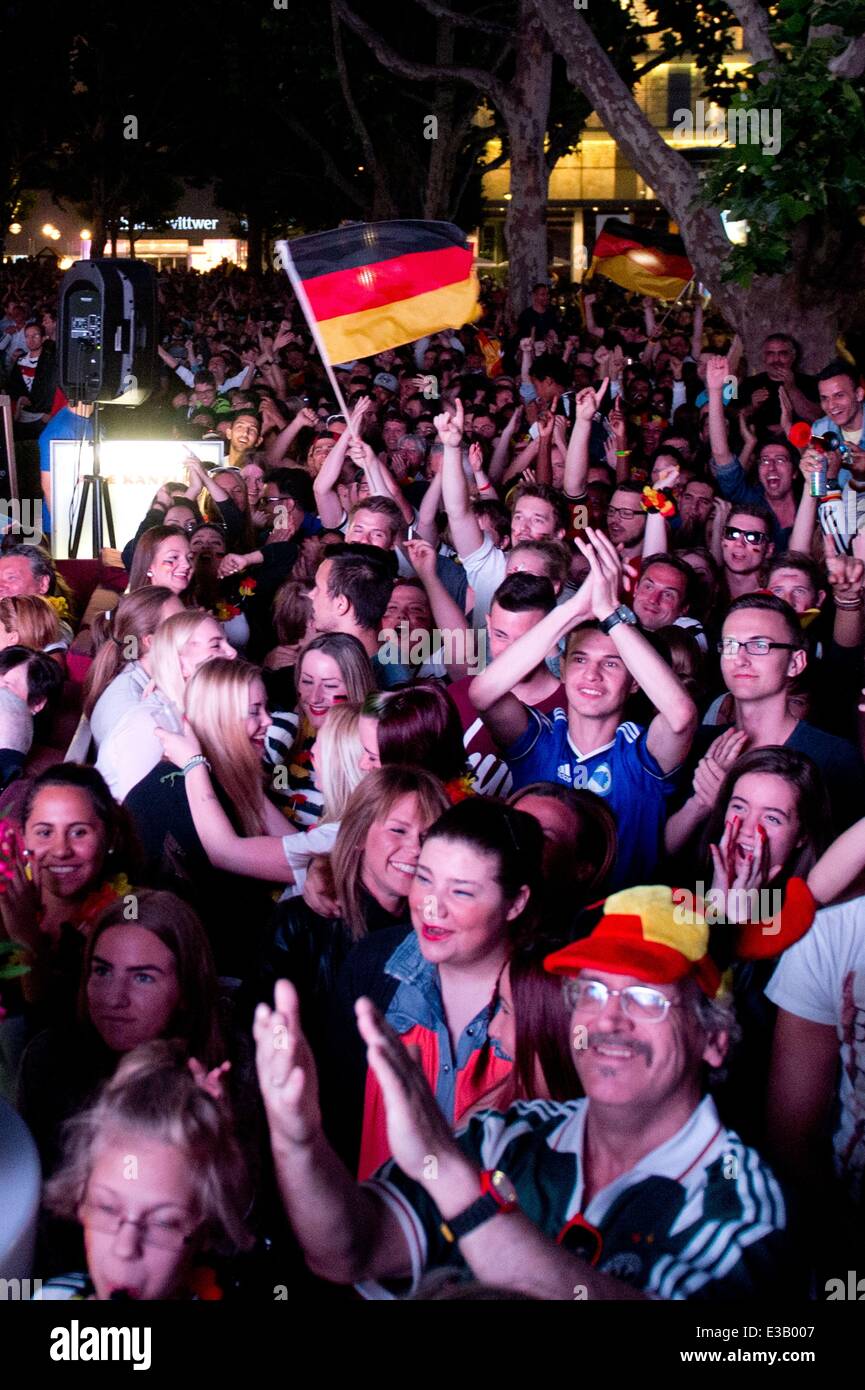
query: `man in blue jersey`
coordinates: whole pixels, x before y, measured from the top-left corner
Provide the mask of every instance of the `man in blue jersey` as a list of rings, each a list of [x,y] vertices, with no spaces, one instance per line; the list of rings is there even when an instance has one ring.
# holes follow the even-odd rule
[[[670,796],[675,788],[675,773],[687,755],[697,724],[697,708],[674,672],[640,630],[632,610],[619,602],[623,578],[622,561],[609,538],[588,528],[586,541],[575,541],[591,566],[589,576],[578,592],[510,646],[473,681],[469,695],[489,729],[513,775],[515,789],[538,780],[551,780],[587,789],[606,799],[618,822],[618,850],[613,882],[618,886],[648,881],[655,873]],[[567,633],[569,637],[561,667],[567,706],[547,717],[523,703],[512,692]],[[622,718],[628,697],[640,687],[658,712],[647,730]]]
[[[367,1297],[380,1298],[415,1290],[425,1271],[444,1269],[508,1292],[555,1300],[651,1298],[708,1300],[805,1295],[781,1189],[762,1159],[720,1121],[704,1077],[720,1067],[737,1029],[729,996],[718,996],[719,972],[707,954],[708,928],[700,913],[680,905],[677,891],[656,885],[626,890],[608,898],[592,932],[546,959],[546,970],[564,977],[575,1064],[585,1099],[518,1101],[503,1113],[483,1111],[454,1137],[419,1067],[368,998],[357,1000],[356,1018],[385,1101],[391,1158],[368,1183],[358,1185],[331,1149],[322,1129],[312,1054],[300,1031],[297,993],[286,980],[276,986],[276,1012],[260,1004],[255,1019],[259,1080],[268,1115],[276,1172],[287,1212],[312,1270],[335,1283],[356,1282]]]

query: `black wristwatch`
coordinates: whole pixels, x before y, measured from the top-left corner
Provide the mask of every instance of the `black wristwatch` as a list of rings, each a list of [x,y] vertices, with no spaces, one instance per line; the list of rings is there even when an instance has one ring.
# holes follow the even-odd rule
[[[624,623],[628,625],[636,625],[638,621],[633,611],[626,604],[621,604],[605,619],[600,622],[600,628],[605,634],[609,634],[612,629],[620,623]]]
[[[508,1214],[518,1210],[519,1205],[517,1192],[510,1180],[500,1169],[481,1172],[481,1196],[451,1220],[440,1224],[441,1233],[449,1243],[455,1243],[494,1216],[500,1214]]]

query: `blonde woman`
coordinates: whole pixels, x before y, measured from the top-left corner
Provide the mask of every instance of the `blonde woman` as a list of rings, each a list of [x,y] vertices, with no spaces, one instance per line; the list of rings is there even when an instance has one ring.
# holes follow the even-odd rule
[[[185,783],[204,766],[213,774],[209,791],[235,837],[273,837],[277,848],[291,827],[266,794],[262,756],[269,719],[260,671],[242,660],[217,659],[204,664],[190,680],[185,696],[188,727],[197,740],[191,759],[165,741],[171,760],[154,766],[130,793],[125,802],[143,845],[147,872],[164,886],[177,888],[197,910],[211,939],[220,975],[249,979],[259,949],[257,935],[273,907],[270,881],[255,881],[230,869],[212,865],[191,814]]]
[[[105,738],[127,711],[137,705],[152,678],[150,651],[154,635],[160,625],[170,617],[185,611],[181,600],[167,588],[160,586],[146,586],[122,596],[115,609],[98,617],[91,630],[97,648],[95,658],[85,678],[83,712],[90,722],[91,734],[98,749]]]
[[[313,751],[317,781],[323,796],[324,811],[322,823],[300,833],[287,823],[276,835],[255,832],[239,836],[215,794],[207,761],[198,761],[213,742],[213,724],[202,716],[200,692],[209,682],[206,668],[189,683],[184,734],[180,735],[160,729],[158,736],[170,760],[181,768],[190,767],[183,780],[195,828],[213,866],[236,873],[289,885],[282,898],[292,897],[302,890],[309,861],[315,855],[329,853],[334,846],[344,808],[363,775],[360,765],[363,750],[359,730],[358,708],[344,705],[330,708],[318,734]],[[254,708],[254,692],[250,689],[249,708]]]
[[[199,666],[217,657],[233,659],[235,654],[216,620],[200,610],[185,610],[166,619],[153,635],[148,656],[151,680],[142,693],[141,699],[124,713],[103,740],[96,764],[116,800],[121,801],[162,759],[162,749],[155,732],[157,726],[180,729],[186,684]]]
[[[311,749],[331,706],[346,703],[359,706],[375,687],[371,662],[361,643],[349,634],[327,632],[305,644],[297,660],[296,673],[297,707],[294,712],[274,712],[266,743],[266,757],[274,766],[274,789],[286,804],[286,812],[296,829],[306,829],[321,822],[323,809],[322,793],[311,760]]]
[[[48,652],[65,649],[66,643],[62,638],[60,622],[57,612],[44,597],[35,595],[23,595],[15,597],[0,598],[0,650],[13,646],[21,645],[37,651]]]

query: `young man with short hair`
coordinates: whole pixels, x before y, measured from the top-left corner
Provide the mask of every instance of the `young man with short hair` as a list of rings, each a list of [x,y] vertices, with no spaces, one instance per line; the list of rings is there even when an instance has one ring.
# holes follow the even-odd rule
[[[542,779],[585,787],[608,800],[619,829],[616,884],[650,881],[656,870],[669,798],[674,790],[674,775],[687,756],[697,724],[697,708],[673,671],[640,631],[633,611],[620,602],[622,563],[608,537],[588,529],[586,542],[576,542],[590,566],[589,577],[577,593],[516,641],[471,684],[471,697],[508,763],[517,787]],[[569,634],[562,669],[567,708],[556,709],[552,719],[538,714],[513,694],[515,685],[529,676],[564,635]],[[658,711],[647,731],[623,719],[627,699],[640,688]]]
[[[400,682],[399,670],[380,660],[380,636],[383,618],[392,592],[396,569],[394,556],[378,547],[356,544],[327,546],[309,593],[313,610],[313,624],[317,633],[337,632],[346,633],[357,638],[371,659],[377,682],[381,689]]]
[[[809,756],[825,777],[837,832],[865,813],[865,767],[854,744],[798,719],[788,708],[788,685],[805,670],[808,660],[807,645],[797,616],[787,603],[771,594],[751,593],[733,601],[726,615],[719,645],[722,678],[734,701],[734,718],[731,726],[703,726],[695,740],[694,761],[700,760],[705,775],[695,779],[693,794],[667,822],[665,841],[670,854],[679,852],[709,815],[726,769],[715,756],[725,736],[734,729],[742,736],[736,742],[736,753],[778,745]]]
[[[756,504],[737,506],[730,511],[722,532],[721,547],[724,580],[731,600],[754,592],[761,587],[764,567],[773,554],[772,525],[768,509]]]
[[[556,605],[556,594],[550,579],[527,572],[515,572],[508,575],[496,593],[486,621],[486,634],[489,660],[496,660],[527,632],[531,631]],[[458,709],[463,727],[467,759],[476,779],[475,790],[481,795],[509,796],[513,786],[513,778],[507,763],[468,693],[473,677],[468,676],[452,684],[448,692]],[[564,703],[565,694],[561,680],[551,673],[545,661],[541,662],[514,686],[513,694],[526,705],[549,717]]]

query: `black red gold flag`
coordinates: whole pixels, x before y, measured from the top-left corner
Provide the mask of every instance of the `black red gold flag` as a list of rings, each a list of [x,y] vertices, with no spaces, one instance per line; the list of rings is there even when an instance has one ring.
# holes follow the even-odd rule
[[[603,274],[624,288],[662,299],[676,300],[694,273],[680,237],[640,227],[615,219],[607,219],[595,244],[590,271]]]
[[[285,265],[313,329],[332,365],[370,356],[447,328],[459,328],[477,316],[478,286],[473,267],[473,252],[463,233],[451,223],[416,220],[397,220],[374,223],[354,223],[280,243]]]

